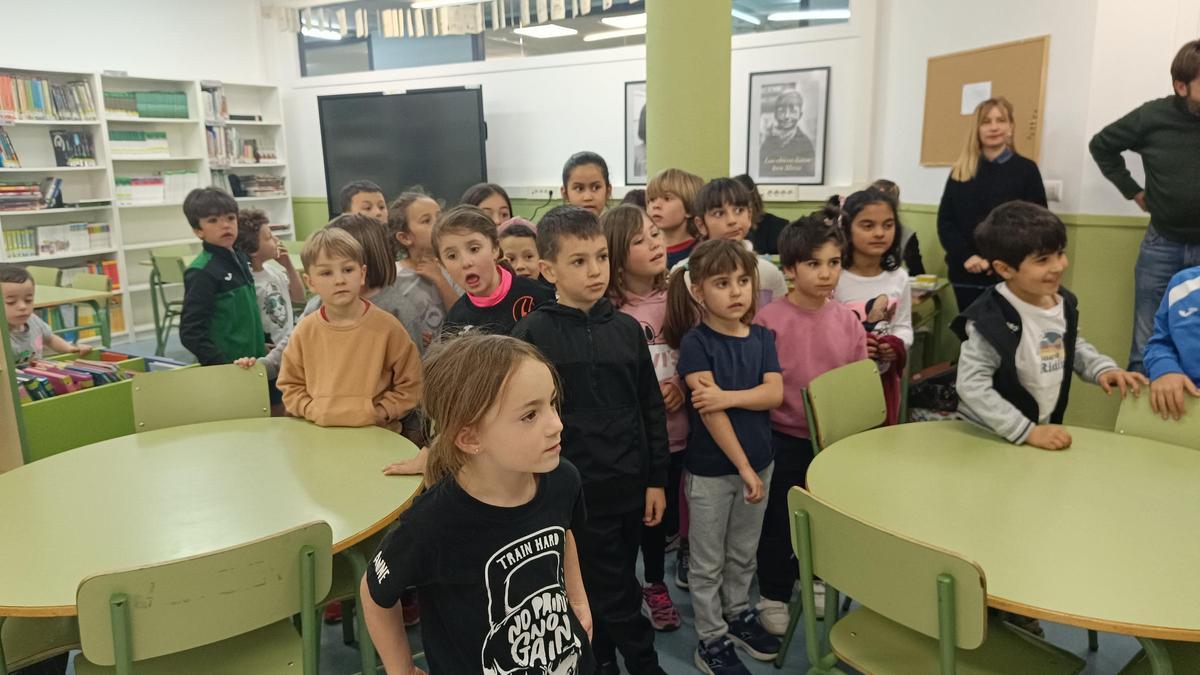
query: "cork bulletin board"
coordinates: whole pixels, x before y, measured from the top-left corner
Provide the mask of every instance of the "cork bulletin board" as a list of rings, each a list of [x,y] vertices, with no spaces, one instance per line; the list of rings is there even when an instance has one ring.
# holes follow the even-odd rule
[[[1039,157],[1050,37],[1046,35],[1029,39],[933,57],[928,60],[923,130],[920,163],[926,166],[944,166],[952,164],[958,156],[972,119],[973,109],[981,101],[994,96],[1004,96],[1013,104],[1015,120],[1014,141],[1017,153],[1036,161]]]

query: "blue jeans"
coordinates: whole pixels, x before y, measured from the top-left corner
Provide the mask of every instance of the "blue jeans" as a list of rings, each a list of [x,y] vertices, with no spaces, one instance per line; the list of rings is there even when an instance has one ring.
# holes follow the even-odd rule
[[[1141,244],[1135,270],[1135,302],[1133,324],[1133,334],[1129,362],[1129,370],[1144,373],[1144,348],[1153,331],[1155,315],[1171,279],[1178,272],[1200,264],[1200,244],[1189,244],[1172,241],[1162,237],[1150,223]]]

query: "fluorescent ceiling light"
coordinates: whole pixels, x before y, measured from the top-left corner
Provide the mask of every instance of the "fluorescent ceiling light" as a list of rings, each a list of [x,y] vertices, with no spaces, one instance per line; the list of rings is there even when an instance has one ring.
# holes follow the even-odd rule
[[[582,39],[586,42],[591,42],[610,39],[621,38],[642,35],[646,34],[646,27],[629,29],[609,31],[597,33],[592,33],[587,35]]]
[[[602,18],[601,22],[611,27],[622,29],[627,29],[644,28],[647,22],[646,13],[642,12],[637,14],[623,15]]]
[[[768,16],[768,20],[774,22],[783,22],[829,20],[848,20],[851,15],[850,9],[807,9],[809,10],[785,11],[772,13]]]
[[[411,9],[433,9],[452,6],[479,4],[485,0],[420,0],[412,3]]]
[[[528,26],[514,29],[514,33],[527,37],[543,39],[576,35],[578,31],[574,29],[554,24],[539,24],[541,25]]]
[[[738,9],[731,9],[731,15],[735,18],[754,25],[760,25],[761,21],[758,17]]]
[[[338,30],[312,27],[308,26],[304,26],[300,31],[303,36],[317,39],[332,40],[341,40],[342,36]]]

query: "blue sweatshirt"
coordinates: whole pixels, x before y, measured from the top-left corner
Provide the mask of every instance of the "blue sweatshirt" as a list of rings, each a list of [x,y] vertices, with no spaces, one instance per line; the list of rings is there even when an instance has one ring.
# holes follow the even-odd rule
[[[1200,383],[1200,265],[1181,271],[1173,276],[1154,319],[1154,333],[1145,347],[1144,363],[1151,381],[1170,373],[1184,373],[1195,382]]]

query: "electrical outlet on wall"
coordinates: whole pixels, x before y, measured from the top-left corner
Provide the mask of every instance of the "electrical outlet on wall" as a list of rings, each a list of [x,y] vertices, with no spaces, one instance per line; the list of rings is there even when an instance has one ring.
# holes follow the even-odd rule
[[[764,185],[760,184],[757,189],[764,201],[799,201],[799,188],[795,185]]]

